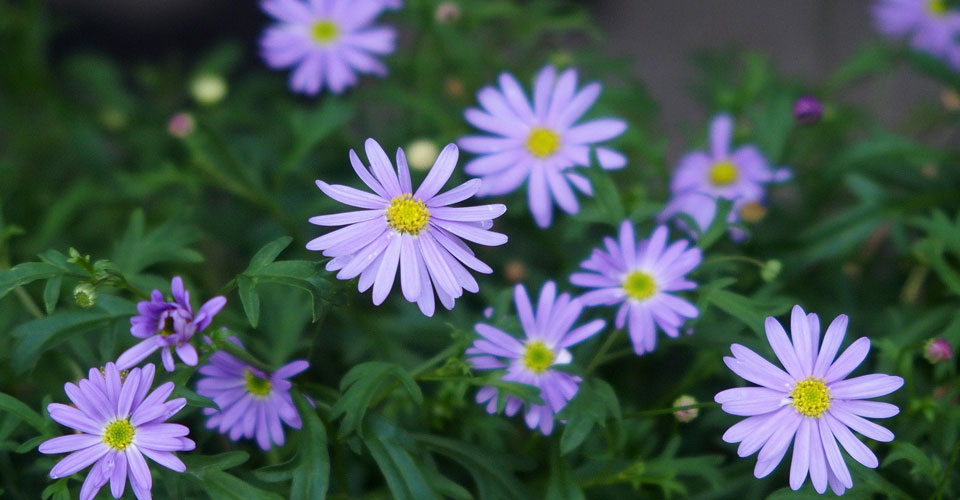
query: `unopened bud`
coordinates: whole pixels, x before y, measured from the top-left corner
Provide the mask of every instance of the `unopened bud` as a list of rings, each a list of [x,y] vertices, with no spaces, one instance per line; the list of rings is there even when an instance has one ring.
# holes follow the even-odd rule
[[[215,74],[201,74],[194,78],[190,85],[190,92],[194,99],[201,104],[206,105],[212,105],[221,101],[226,95],[228,90],[226,81],[220,76]]]
[[[461,12],[459,5],[455,2],[447,1],[448,2],[443,2],[438,5],[435,11],[435,19],[440,24],[451,24],[456,22],[460,18]]]
[[[771,259],[764,264],[760,271],[760,275],[763,280],[767,282],[773,282],[778,276],[782,269],[782,264],[779,260]]]
[[[793,110],[795,119],[800,125],[813,125],[821,120],[823,113],[823,107],[819,100],[811,96],[803,96],[795,101]]]
[[[527,271],[526,267],[523,262],[516,260],[511,260],[506,263],[505,270],[505,275],[508,280],[512,282],[520,282],[526,277]]]
[[[740,210],[740,216],[743,221],[749,223],[756,223],[763,219],[767,213],[767,209],[761,202],[753,201],[742,206]]]
[[[447,94],[452,97],[459,97],[463,96],[465,92],[465,88],[463,82],[458,78],[452,77],[445,80],[445,89]]]
[[[195,127],[195,123],[191,114],[185,112],[181,112],[172,116],[168,122],[168,132],[174,137],[182,139],[190,135],[193,131]]]
[[[699,415],[699,408],[690,408],[688,409],[678,410],[674,412],[674,415],[677,420],[682,423],[687,423],[693,420]],[[693,397],[689,395],[682,395],[674,401],[672,407],[680,407],[689,406],[697,404],[697,400]]]
[[[422,171],[430,168],[438,157],[440,151],[436,143],[428,139],[418,139],[411,142],[406,149],[408,163],[411,168]]]
[[[84,308],[88,308],[93,306],[96,304],[97,294],[95,286],[87,282],[83,282],[76,286],[73,292],[75,302],[80,306]]]
[[[952,357],[952,349],[948,341],[943,338],[934,338],[927,341],[924,348],[924,356],[930,363],[935,364],[950,360]]]

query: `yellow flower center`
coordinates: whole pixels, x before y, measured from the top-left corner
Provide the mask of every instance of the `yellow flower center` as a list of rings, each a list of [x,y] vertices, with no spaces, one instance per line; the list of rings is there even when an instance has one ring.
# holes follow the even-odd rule
[[[164,326],[159,333],[164,337],[168,337],[174,333],[175,333],[174,322],[172,317],[169,316],[165,319]]]
[[[527,343],[523,357],[523,363],[526,368],[538,374],[542,373],[548,369],[553,363],[555,356],[554,352],[549,349],[544,342],[538,340]]]
[[[710,182],[719,186],[727,185],[737,180],[738,176],[737,168],[730,161],[724,161],[714,164],[709,173]]]
[[[130,423],[128,419],[119,419],[111,422],[104,431],[103,436],[103,442],[112,449],[119,451],[123,451],[132,443],[135,432],[134,428]]]
[[[539,158],[545,158],[556,152],[560,146],[560,138],[558,134],[546,128],[533,128],[527,140],[526,146],[530,153]]]
[[[797,382],[790,394],[794,408],[801,414],[807,417],[811,417],[820,418],[823,414],[830,406],[831,397],[830,392],[823,378],[813,377],[812,376]]]
[[[949,9],[946,0],[930,0],[928,3],[928,7],[929,11],[935,15],[940,16],[946,14]]]
[[[634,299],[641,300],[646,300],[656,293],[656,282],[650,274],[640,271],[635,271],[628,274],[624,280],[623,287],[628,296]]]
[[[339,34],[338,26],[329,20],[322,20],[316,22],[312,25],[311,32],[314,41],[320,44],[328,44],[335,41]]]
[[[426,226],[430,218],[430,213],[424,202],[410,194],[404,194],[393,198],[386,212],[387,221],[391,228],[400,233],[407,233],[415,236]]]
[[[257,376],[249,370],[245,370],[245,380],[247,391],[255,396],[262,397],[267,396],[271,390],[271,384],[269,380]]]

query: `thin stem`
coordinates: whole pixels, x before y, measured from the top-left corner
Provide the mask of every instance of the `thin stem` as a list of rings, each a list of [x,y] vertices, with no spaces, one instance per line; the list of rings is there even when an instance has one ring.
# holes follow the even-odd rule
[[[251,354],[228,340],[223,340],[225,341],[215,343],[215,347],[220,350],[224,351],[233,356],[243,361],[268,374],[273,372],[274,370],[271,366],[257,359]]]
[[[721,256],[713,257],[704,261],[701,266],[727,261],[738,261],[753,264],[760,268],[764,267],[766,263],[750,257],[739,255],[730,255],[728,256]]]
[[[603,358],[607,352],[612,347],[614,343],[620,336],[622,330],[618,329],[611,334],[606,339],[592,359],[585,370],[584,375],[589,375],[598,367],[603,363]]]
[[[713,402],[704,402],[695,404],[675,407],[641,411],[629,412],[625,412],[623,415],[624,418],[639,418],[667,414],[671,414],[677,411],[705,408],[716,408],[720,407],[720,404]]]
[[[953,450],[949,464],[940,480],[934,493],[930,498],[933,499],[941,499],[948,480],[956,465],[958,458],[960,455],[960,441],[959,439]]]
[[[42,311],[33,299],[23,288],[24,287],[16,286],[15,291],[18,297],[27,310],[36,318],[40,318],[44,317],[44,313]]]
[[[449,346],[434,356],[430,358],[410,371],[410,375],[415,378],[419,375],[425,372],[441,362],[451,357],[462,348],[456,343]]]

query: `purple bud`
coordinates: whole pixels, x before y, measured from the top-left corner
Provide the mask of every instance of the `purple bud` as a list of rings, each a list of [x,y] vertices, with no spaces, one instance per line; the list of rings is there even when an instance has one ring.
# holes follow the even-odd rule
[[[802,125],[813,125],[820,121],[823,114],[823,106],[815,97],[809,96],[802,96],[795,101],[794,106],[794,116],[797,122]]]
[[[173,136],[177,138],[185,138],[193,132],[195,126],[193,116],[185,112],[180,112],[171,117],[168,123],[168,132]]]
[[[952,350],[948,341],[943,338],[932,338],[925,345],[924,352],[924,356],[929,362],[934,364],[946,361],[952,358]]]

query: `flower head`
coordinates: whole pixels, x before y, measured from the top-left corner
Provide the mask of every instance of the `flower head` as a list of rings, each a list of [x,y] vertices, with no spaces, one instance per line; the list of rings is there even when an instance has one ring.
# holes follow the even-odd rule
[[[879,31],[892,38],[905,39],[914,50],[929,54],[944,61],[956,70],[960,71],[960,42],[957,38],[960,33],[960,10],[950,6],[946,0],[877,0],[873,7],[873,13]]]
[[[671,184],[672,198],[660,215],[660,220],[666,220],[680,214],[687,214],[697,223],[699,232],[706,231],[715,216],[717,207],[716,199],[722,198],[733,201],[734,205],[728,217],[728,223],[735,223],[742,208],[753,202],[760,202],[764,197],[764,184],[786,180],[791,176],[789,169],[773,170],[758,149],[751,145],[731,148],[734,122],[730,115],[717,115],[711,123],[709,137],[710,151],[696,151],[689,153],[682,158],[674,174]]]
[[[468,207],[449,206],[474,196],[479,188],[480,180],[472,180],[442,194],[438,194],[455,169],[459,152],[453,143],[443,149],[421,185],[414,192],[406,159],[402,149],[398,149],[396,170],[379,144],[370,138],[366,142],[366,153],[372,167],[369,171],[354,151],[350,152],[351,164],[360,178],[375,193],[369,193],[345,186],[316,181],[320,189],[334,200],[364,210],[312,217],[309,222],[322,226],[347,226],[310,241],[306,247],[333,258],[326,265],[327,271],[339,271],[336,278],[346,280],[359,276],[358,290],[363,292],[372,287],[374,304],[381,304],[392,289],[399,268],[402,294],[410,302],[417,302],[422,312],[429,317],[435,312],[434,289],[444,307],[452,309],[455,301],[465,290],[475,293],[480,289],[467,268],[487,275],[493,270],[477,258],[463,240],[489,246],[503,245],[508,240],[505,235],[489,231],[493,219],[503,214],[507,207],[498,204]]]
[[[695,288],[696,284],[684,276],[698,266],[703,256],[698,248],[688,248],[688,242],[683,240],[667,245],[668,231],[663,225],[657,228],[649,240],[636,242],[633,224],[626,219],[620,226],[619,242],[610,237],[604,238],[604,249],[594,249],[590,257],[581,264],[585,272],[574,273],[570,278],[571,284],[594,289],[578,298],[587,306],[620,305],[616,317],[617,329],[628,325],[630,338],[638,356],[655,349],[657,327],[675,339],[686,319],[698,317],[697,307],[672,293]]]
[[[93,464],[81,488],[80,500],[91,500],[109,480],[114,499],[122,496],[128,477],[132,488],[138,499],[149,499],[152,485],[152,477],[144,456],[161,465],[178,472],[185,472],[186,466],[171,452],[193,450],[196,444],[187,437],[189,430],[186,426],[164,422],[185,407],[186,400],[180,397],[166,402],[174,388],[174,382],[167,382],[150,392],[155,372],[154,364],[147,364],[142,368],[135,368],[123,377],[114,363],[107,363],[102,372],[97,368],[90,369],[89,378],[80,380],[78,384],[66,383],[65,390],[73,406],[53,402],[47,407],[52,420],[77,431],[48,440],[40,445],[39,452],[47,454],[71,453],[53,467],[49,475],[55,479],[69,476]]]
[[[230,439],[235,441],[241,438],[255,438],[261,449],[268,450],[272,443],[281,446],[285,443],[281,421],[294,429],[300,429],[303,424],[289,391],[292,385],[287,379],[307,369],[310,363],[303,360],[293,361],[268,374],[223,351],[218,351],[209,358],[209,362],[198,370],[204,377],[197,382],[197,393],[213,400],[221,409],[205,408],[203,413],[209,417],[206,423],[207,428],[217,428],[220,433],[228,435]],[[230,338],[233,343],[240,344],[235,338]]]
[[[570,68],[558,76],[554,66],[546,66],[537,76],[534,87],[532,104],[515,78],[508,73],[500,74],[500,88],[486,87],[479,91],[478,99],[483,109],[472,108],[465,111],[465,117],[472,125],[494,136],[470,136],[459,139],[459,144],[465,150],[482,156],[469,162],[464,169],[467,173],[484,179],[479,195],[502,195],[513,191],[528,180],[528,202],[536,223],[541,227],[549,227],[552,217],[552,199],[565,213],[576,214],[580,206],[571,185],[588,196],[593,194],[588,178],[573,171],[573,167],[590,165],[591,146],[618,136],[627,128],[623,120],[608,118],[576,124],[597,99],[601,90],[599,83],[592,83],[577,91],[577,72]],[[606,169],[618,169],[626,165],[626,157],[620,153],[602,146],[594,146],[599,165]]]
[[[802,96],[795,101],[793,109],[794,117],[797,122],[802,125],[813,125],[820,121],[823,114],[823,106],[818,99],[812,96]]]
[[[274,69],[295,67],[290,79],[292,91],[315,96],[325,87],[338,94],[357,83],[357,74],[373,74],[385,76],[388,68],[375,57],[393,52],[396,32],[393,28],[374,25],[374,21],[388,5],[384,0],[261,0],[261,8],[279,22],[266,30],[260,41],[261,53],[267,64]]]
[[[172,279],[171,286],[173,301],[166,301],[159,290],[154,289],[151,295],[151,300],[138,303],[138,315],[131,318],[131,334],[143,340],[126,351],[119,357],[116,363],[121,370],[132,368],[159,348],[164,368],[168,371],[174,371],[174,360],[171,349],[175,350],[181,361],[190,366],[196,366],[198,359],[196,349],[189,343],[193,336],[207,328],[226,303],[226,297],[218,296],[209,300],[194,314],[190,301],[189,291],[185,290],[182,279],[178,276]]]
[[[841,314],[829,325],[821,345],[819,317],[815,314],[807,314],[798,306],[794,306],[791,318],[792,342],[779,322],[771,316],[767,318],[765,327],[768,340],[785,371],[770,363],[748,348],[737,344],[730,346],[734,357],[725,357],[724,361],[733,372],[748,381],[761,386],[729,389],[716,394],[715,399],[726,413],[749,417],[731,427],[722,437],[728,443],[740,443],[738,454],[743,458],[760,450],[754,473],[757,478],[765,477],[777,467],[793,441],[790,483],[791,489],[798,490],[808,474],[816,491],[823,494],[828,484],[838,496],[852,486],[852,479],[837,442],[858,462],[870,468],[876,468],[879,462],[873,452],[852,434],[851,429],[869,438],[887,442],[894,438],[890,431],[863,418],[887,418],[898,414],[898,408],[891,404],[865,400],[891,393],[903,385],[902,377],[875,374],[846,378],[865,359],[871,342],[865,337],[858,339],[840,355],[836,356],[845,334],[848,318]]]
[[[598,333],[605,325],[604,320],[595,320],[577,327],[573,327],[583,309],[581,302],[565,293],[557,296],[555,282],[547,282],[542,289],[535,311],[524,287],[518,284],[514,291],[516,307],[525,338],[520,340],[488,324],[478,323],[474,328],[480,336],[466,352],[473,368],[481,370],[506,369],[502,380],[530,385],[540,389],[545,405],[529,404],[524,419],[530,429],[539,428],[543,434],[550,435],[554,425],[554,417],[577,392],[580,378],[552,368],[571,363],[572,357],[568,348]],[[488,386],[479,390],[476,397],[478,403],[485,404],[488,413],[496,413],[498,405],[498,389]],[[513,416],[523,405],[523,401],[513,396],[507,396],[505,410],[508,416]]]
[[[929,362],[934,364],[943,362],[952,359],[953,356],[950,344],[945,338],[932,338],[924,345],[924,356]]]

